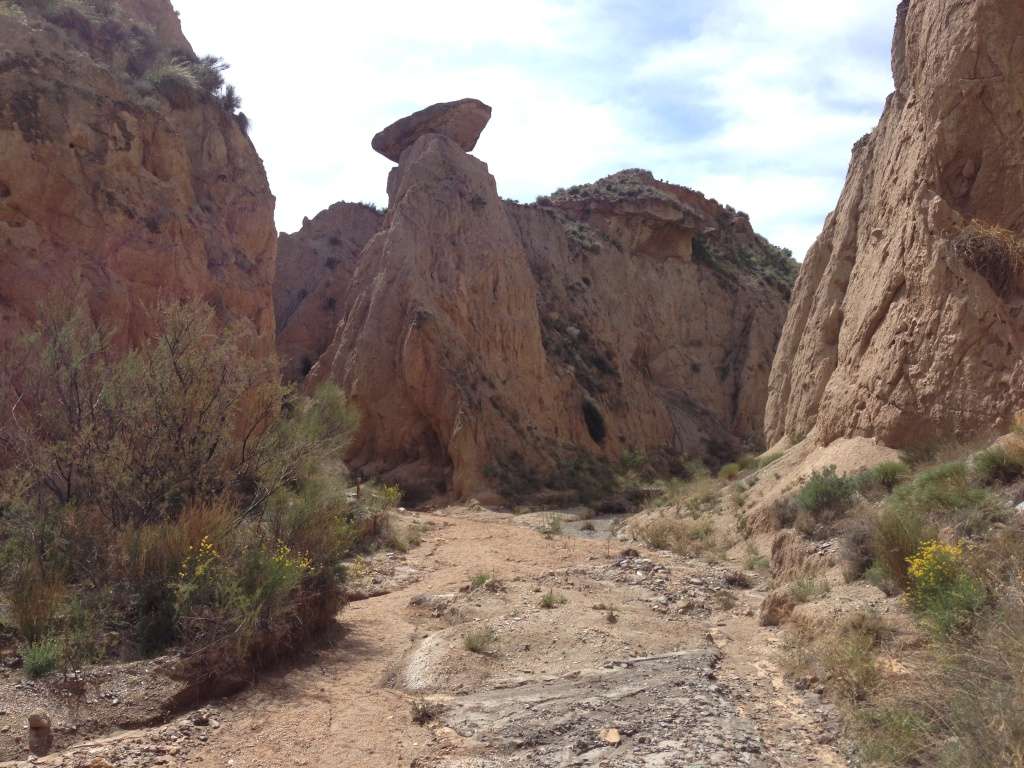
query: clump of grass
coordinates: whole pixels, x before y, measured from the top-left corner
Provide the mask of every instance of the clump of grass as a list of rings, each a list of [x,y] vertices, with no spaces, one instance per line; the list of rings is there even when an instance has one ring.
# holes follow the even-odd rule
[[[1019,454],[1009,452],[1004,448],[996,446],[982,451],[974,456],[972,464],[974,472],[981,484],[988,486],[1013,483],[1024,476],[1024,461]]]
[[[548,513],[545,517],[543,525],[540,529],[540,533],[546,538],[552,538],[561,535],[563,531],[562,517],[556,513]]]
[[[489,583],[494,580],[494,575],[490,573],[479,573],[470,578],[469,587],[472,592],[483,588]]]
[[[497,639],[495,632],[490,628],[484,627],[468,632],[463,639],[463,645],[466,650],[475,654],[486,655],[492,653],[492,648]]]
[[[910,668],[895,684],[883,685],[866,704],[854,711],[852,721],[854,735],[860,743],[865,758],[891,766],[927,765],[981,768],[1024,765],[1024,708],[1021,699],[1024,683],[1024,583],[1018,562],[999,578],[999,599],[975,617],[974,629],[969,636],[937,636],[907,661]],[[986,552],[985,557],[999,557],[998,553]]]
[[[21,651],[24,673],[31,679],[38,679],[56,670],[60,660],[60,643],[56,638],[49,637],[38,640],[25,646]]]
[[[971,269],[983,277],[990,285],[997,295],[1006,298],[1019,288],[1024,274],[1024,239],[1014,232],[995,225],[979,221],[972,221],[953,240],[954,253]]]
[[[549,589],[542,597],[540,603],[541,608],[550,610],[561,606],[568,602],[567,596],[556,592],[553,589]]]
[[[782,664],[790,676],[816,679],[824,682],[830,694],[841,703],[849,705],[863,700],[879,686],[881,679],[877,657],[879,648],[893,633],[877,613],[869,611],[858,611],[842,619],[827,629],[801,622],[793,624],[784,636]]]
[[[770,569],[770,562],[769,558],[762,554],[752,545],[748,545],[744,565],[747,570],[755,571],[761,573],[767,573]]]
[[[912,469],[902,461],[891,461],[882,463],[872,468],[859,473],[852,478],[856,490],[865,495],[878,492],[891,493],[897,486],[910,478]]]
[[[827,581],[809,576],[803,576],[792,583],[789,588],[789,594],[797,604],[811,602],[829,593],[831,588]]]
[[[649,521],[638,530],[639,539],[653,549],[666,550],[682,556],[698,556],[722,547],[716,538],[713,521],[707,517],[684,517],[663,515]]]

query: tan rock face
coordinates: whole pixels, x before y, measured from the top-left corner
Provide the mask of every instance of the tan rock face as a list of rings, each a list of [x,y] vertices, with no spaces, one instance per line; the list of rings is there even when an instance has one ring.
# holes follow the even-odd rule
[[[446,136],[468,152],[473,150],[481,133],[491,118],[491,107],[476,99],[463,99],[458,101],[433,105],[397,121],[377,134],[372,141],[372,148],[394,162],[399,162],[402,153],[414,144],[419,137],[429,134],[436,134]]]
[[[569,486],[597,462],[617,462],[626,451],[643,452],[666,463],[687,456],[727,457],[759,442],[770,363],[782,324],[794,262],[754,233],[746,217],[692,191],[659,182],[644,171],[630,171],[560,193],[529,207],[501,201],[486,166],[445,135],[425,134],[407,149],[388,182],[390,205],[380,229],[358,257],[348,287],[335,292],[341,319],[328,349],[310,373],[309,385],[329,378],[341,383],[364,415],[350,458],[352,467],[400,483],[417,498],[445,492],[461,497],[503,495]],[[295,356],[282,340],[281,357]]]
[[[144,85],[144,74],[163,58],[192,54],[170,3],[165,0],[123,0],[107,20],[82,23],[72,16],[55,23],[30,10],[24,15],[0,14],[0,247],[0,342],[22,331],[36,315],[39,304],[54,292],[81,283],[94,315],[118,328],[121,340],[143,336],[151,326],[151,310],[161,301],[200,296],[214,304],[223,318],[249,318],[272,351],[274,325],[271,288],[276,248],[272,198],[260,158],[233,116],[211,98],[197,98],[188,106],[176,108]]]
[[[341,319],[347,292],[355,270],[358,256],[369,240],[380,229],[384,214],[371,207],[361,204],[338,203],[317,215],[313,220],[305,220],[299,233],[279,235],[274,295],[279,357],[285,378],[294,382],[305,376],[327,348]]]
[[[896,85],[878,127],[855,146],[846,188],[802,267],[772,375],[766,422],[769,441],[813,431],[816,440],[826,443],[842,436],[872,435],[897,448],[934,439],[963,438],[1011,425],[1013,413],[1024,404],[1024,295],[1018,287],[1005,292],[968,263],[959,244],[970,222],[1024,233],[1024,177],[1017,170],[1024,161],[1024,50],[1018,42],[1024,33],[1024,17],[1016,0],[905,0],[900,4],[892,57]]]

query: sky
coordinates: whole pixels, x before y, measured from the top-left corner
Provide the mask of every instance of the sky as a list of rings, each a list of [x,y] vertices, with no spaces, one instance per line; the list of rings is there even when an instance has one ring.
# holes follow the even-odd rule
[[[473,153],[488,164],[503,197],[529,202],[560,187],[592,181],[623,168],[646,167],[659,178],[693,188],[749,214],[756,230],[801,259],[839,197],[854,141],[875,127],[892,84],[889,52],[897,0],[480,0],[391,0],[382,4],[341,0],[291,0],[286,4],[256,0],[173,0],[196,53],[222,56],[231,66],[226,79],[236,85],[277,200],[277,228],[290,233],[335,201],[363,201],[386,205],[385,184],[392,163],[369,148],[372,136],[391,122],[431,103],[476,97],[493,106],[493,116]]]

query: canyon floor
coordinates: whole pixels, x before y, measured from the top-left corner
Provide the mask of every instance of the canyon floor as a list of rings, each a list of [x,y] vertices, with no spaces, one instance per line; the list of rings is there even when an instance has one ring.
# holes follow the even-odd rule
[[[515,516],[479,508],[459,507],[405,516],[422,534],[422,542],[406,554],[379,554],[355,565],[354,582],[366,591],[342,612],[337,634],[297,663],[265,676],[244,693],[158,726],[116,733],[31,762],[35,765],[88,766],[194,766],[360,768],[488,768],[500,766],[846,766],[833,709],[813,690],[799,691],[783,681],[776,659],[781,638],[778,630],[759,627],[756,616],[766,578],[733,562],[710,564],[618,541],[610,519],[583,521],[565,513],[558,533],[550,512]]]

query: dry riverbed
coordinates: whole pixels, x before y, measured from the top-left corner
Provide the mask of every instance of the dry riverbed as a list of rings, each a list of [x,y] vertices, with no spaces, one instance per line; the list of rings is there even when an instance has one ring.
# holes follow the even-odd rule
[[[813,690],[798,691],[784,682],[775,661],[778,631],[757,626],[756,610],[763,596],[762,576],[738,571],[736,563],[713,565],[618,542],[607,522],[563,523],[561,533],[550,532],[551,515],[516,515],[459,507],[414,516],[424,532],[422,544],[405,555],[379,555],[361,564],[338,633],[300,663],[265,676],[244,693],[162,725],[108,735],[34,761],[36,765],[133,768],[147,766],[374,768],[496,768],[500,766],[844,766],[834,712]],[[74,744],[72,714],[55,717],[58,745]],[[28,698],[16,708],[34,708]]]

